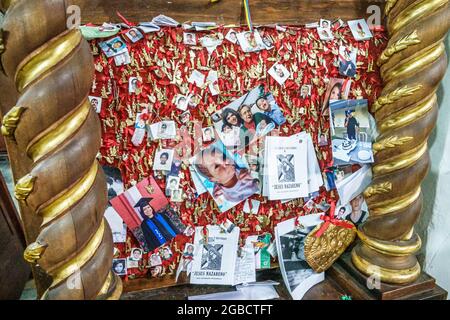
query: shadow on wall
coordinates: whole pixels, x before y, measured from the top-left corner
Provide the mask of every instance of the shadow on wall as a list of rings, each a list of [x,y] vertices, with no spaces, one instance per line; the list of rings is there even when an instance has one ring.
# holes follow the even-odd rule
[[[450,128],[448,122],[450,115],[450,110],[448,106],[450,98],[450,76],[448,70],[437,92],[439,107],[439,115],[436,127],[430,136],[428,143],[430,150],[431,162],[432,162],[429,174],[424,181],[422,185],[422,189],[424,197],[423,211],[420,219],[416,225],[416,229],[422,239],[422,248],[418,256],[419,261],[426,270],[426,265],[439,249],[437,243],[430,243],[433,252],[425,252],[429,239],[429,227],[433,220],[433,214],[439,214],[439,209],[436,205],[442,197],[447,196],[444,194],[437,194],[438,187],[438,183],[445,183],[445,181],[438,181],[444,177],[442,172],[445,168],[441,167],[441,163],[445,157],[450,157],[446,153],[450,152],[448,144],[450,141]],[[446,37],[445,46],[448,54],[450,51],[450,34]],[[448,230],[450,226],[441,226],[433,232],[444,232],[444,230]],[[447,286],[450,284],[441,284],[441,286]]]

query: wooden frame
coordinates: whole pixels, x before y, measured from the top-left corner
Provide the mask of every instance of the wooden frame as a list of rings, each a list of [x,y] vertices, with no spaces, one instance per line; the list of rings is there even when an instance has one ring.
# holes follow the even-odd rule
[[[112,243],[110,232],[102,217],[106,203],[106,195],[104,179],[95,159],[100,141],[98,122],[86,106],[93,70],[89,47],[77,31],[66,31],[66,7],[71,4],[77,4],[87,11],[91,2],[105,9],[98,1],[5,0],[2,4],[7,10],[0,51],[3,46],[2,63],[6,76],[0,77],[1,83],[3,124],[2,133],[9,137],[7,143],[16,182],[16,196],[21,202],[21,209],[28,246],[24,256],[29,262],[40,262],[33,269],[40,295],[49,299],[75,299],[118,298],[122,289],[120,280],[111,273]],[[411,283],[420,276],[420,267],[414,255],[420,247],[421,241],[413,229],[421,211],[422,199],[420,184],[426,175],[429,165],[427,139],[436,122],[437,113],[436,90],[445,72],[447,60],[442,42],[450,26],[450,8],[447,0],[387,0],[385,8],[386,24],[390,40],[379,61],[385,86],[381,95],[371,110],[375,116],[380,134],[374,144],[375,156],[373,184],[365,192],[371,214],[368,220],[357,232],[361,241],[352,251],[352,261],[358,270],[368,276],[378,275],[383,282],[397,284]],[[225,0],[213,5],[204,0],[193,0],[183,4],[205,9],[202,19],[218,17],[221,23],[243,23],[240,1]],[[289,10],[288,16],[278,19],[277,13],[287,14],[286,8],[276,6],[276,1],[252,1],[253,6],[267,6],[271,18],[255,16],[255,23],[305,23],[296,16],[298,10]],[[126,2],[108,1],[109,8],[104,16],[96,14],[102,19],[111,18],[111,10]],[[324,8],[330,8],[321,1],[322,10],[311,10],[309,21],[319,17]],[[69,289],[75,274],[81,285],[75,290]],[[66,88],[64,80],[69,74],[74,85]],[[306,5],[295,0],[297,9]],[[180,18],[183,14],[176,10],[174,18]],[[133,1],[126,4],[136,7],[139,2]],[[78,159],[75,167],[69,159]],[[23,16],[35,18],[24,21]],[[221,16],[214,10],[223,10]],[[166,9],[159,12],[170,14]]]

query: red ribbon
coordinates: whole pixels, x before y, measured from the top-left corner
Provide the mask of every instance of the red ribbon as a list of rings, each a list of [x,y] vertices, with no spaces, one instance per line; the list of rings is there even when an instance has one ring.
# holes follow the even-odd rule
[[[316,232],[315,237],[319,237],[327,230],[329,225],[332,224],[345,228],[351,229],[354,228],[354,225],[346,221],[334,218],[334,214],[336,205],[335,202],[332,202],[329,211],[329,215],[324,214],[319,218],[324,221],[320,229]]]
[[[136,26],[136,24],[131,22],[124,17],[119,11],[116,11],[117,16],[127,25],[130,27]]]

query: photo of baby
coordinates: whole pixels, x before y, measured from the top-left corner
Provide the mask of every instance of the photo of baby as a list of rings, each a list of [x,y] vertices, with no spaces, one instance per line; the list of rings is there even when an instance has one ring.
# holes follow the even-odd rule
[[[269,132],[285,123],[286,120],[281,109],[276,102],[272,94],[265,92],[264,86],[260,85],[240,98],[234,101],[212,116],[214,127],[224,145],[229,148],[241,149],[256,141],[263,136],[267,135]]]
[[[129,40],[133,43],[135,43],[140,40],[144,38],[143,34],[137,29],[136,28],[132,28],[126,33],[125,34]]]
[[[248,167],[238,154],[231,155],[220,141],[218,141],[198,153],[195,157],[191,159],[191,163],[195,171],[199,176],[202,183],[213,198],[221,212],[225,212],[248,198],[259,191],[258,183],[251,175]]]
[[[268,73],[281,85],[283,85],[288,78],[289,78],[290,74],[286,67],[280,64],[275,64],[269,69]]]
[[[357,49],[355,48],[351,48],[344,46],[340,46],[339,49],[339,73],[344,76],[351,77],[355,77],[356,73],[356,67]]]

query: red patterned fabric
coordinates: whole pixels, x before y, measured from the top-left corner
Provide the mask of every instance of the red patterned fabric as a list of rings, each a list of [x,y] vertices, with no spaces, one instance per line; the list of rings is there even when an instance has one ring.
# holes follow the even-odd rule
[[[147,123],[159,122],[162,118],[176,120],[179,130],[179,141],[162,140],[162,145],[189,151],[189,137],[189,133],[198,132],[203,127],[209,126],[208,115],[223,108],[233,99],[261,84],[265,85],[266,90],[273,93],[278,104],[286,115],[293,117],[303,107],[305,112],[294,122],[283,124],[278,134],[283,136],[305,131],[310,132],[314,142],[321,169],[324,170],[332,164],[331,146],[319,148],[317,141],[319,131],[329,135],[329,118],[327,112],[322,112],[322,103],[329,78],[341,78],[338,69],[338,49],[341,44],[358,48],[357,73],[349,98],[363,97],[368,99],[371,105],[381,91],[381,81],[376,61],[386,44],[386,34],[378,29],[371,40],[358,42],[354,40],[348,27],[341,28],[334,33],[339,36],[333,41],[321,41],[315,29],[289,27],[285,33],[271,28],[261,28],[260,32],[271,35],[275,42],[275,49],[253,53],[243,53],[239,46],[225,40],[209,57],[207,50],[200,47],[194,48],[183,44],[183,30],[179,28],[164,28],[159,32],[145,35],[145,39],[132,44],[124,37],[132,58],[132,64],[118,67],[114,64],[114,58],[106,58],[98,46],[99,39],[92,41],[96,67],[96,73],[91,95],[103,97],[101,114],[102,130],[101,164],[116,166],[120,168],[126,188],[153,173],[152,162],[158,142],[144,142],[136,148],[131,142],[134,130],[135,115],[148,105],[151,111]],[[241,229],[241,240],[252,234],[272,233],[276,224],[284,220],[304,214],[302,200],[282,204],[278,201],[267,201],[256,195],[251,198],[262,201],[258,216],[243,214],[243,203],[221,215],[215,207],[214,202],[208,192],[196,198],[188,169],[184,166],[182,181],[183,189],[188,198],[180,205],[173,204],[185,224],[195,226],[220,223],[227,218],[236,223]],[[182,84],[188,84],[189,92],[200,95],[201,101],[195,109],[190,108],[191,120],[199,121],[191,130],[180,123],[178,117],[183,112],[174,105],[175,96],[180,93],[180,88],[172,77],[178,71]],[[213,97],[207,88],[201,89],[187,82],[194,68],[207,75],[209,69],[218,71],[221,94]],[[171,260],[163,262],[166,275],[176,269],[185,243],[193,240],[184,236],[178,236],[169,244],[174,254]],[[267,72],[275,62],[283,63],[293,74],[281,87]],[[126,245],[117,244],[121,257],[128,257],[130,248],[140,246],[129,231]],[[147,274],[149,264],[142,261],[140,269],[128,269],[128,278],[141,277]],[[128,78],[135,76],[139,77],[140,94],[128,94]],[[315,202],[337,200],[337,193],[322,189]],[[305,100],[300,97],[300,87],[305,84],[312,84],[312,95]],[[197,34],[197,39],[204,35],[219,34],[226,35],[229,29],[218,29],[213,31]],[[164,191],[165,178],[156,176],[157,182]]]

